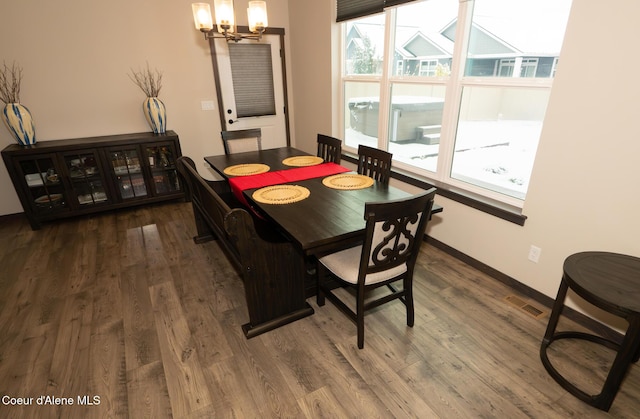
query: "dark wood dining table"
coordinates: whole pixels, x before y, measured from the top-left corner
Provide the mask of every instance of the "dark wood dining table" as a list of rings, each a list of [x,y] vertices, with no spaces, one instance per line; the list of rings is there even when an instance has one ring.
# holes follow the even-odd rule
[[[363,189],[349,190],[332,189],[324,185],[321,177],[292,182],[308,189],[310,193],[309,197],[300,201],[286,204],[268,204],[259,202],[253,199],[252,195],[258,188],[244,190],[244,196],[251,207],[261,216],[277,224],[283,233],[299,246],[305,255],[309,256],[332,252],[355,244],[362,240],[365,226],[364,209],[366,202],[378,202],[406,198],[412,194],[395,187],[376,182],[371,186]],[[205,161],[219,174],[226,179],[230,178],[224,171],[227,167],[243,164],[266,164],[272,171],[287,170],[292,168],[282,163],[286,158],[300,156],[309,156],[309,153],[290,147],[284,147],[258,151],[216,156],[205,157]],[[442,211],[442,207],[435,205],[431,214]]]
[[[294,278],[290,278],[291,269],[277,269],[270,273],[271,277],[263,279],[278,289],[278,293],[267,293],[259,299],[248,301],[248,305],[259,304],[248,309],[261,313],[279,313],[271,318],[261,318],[260,323],[243,325],[246,337],[252,337],[285,325],[312,314],[314,309],[305,301],[316,293],[314,266],[316,257],[354,245],[363,240],[365,226],[364,213],[365,203],[405,198],[412,194],[398,188],[376,182],[364,189],[348,190],[331,189],[322,183],[324,176],[297,180],[291,183],[307,188],[311,194],[303,200],[284,204],[264,204],[253,199],[253,193],[260,188],[244,189],[237,188],[238,184],[250,177],[256,179],[261,175],[245,176],[235,181],[224,171],[231,166],[261,164],[269,166],[269,171],[261,179],[283,176],[289,179],[296,168],[283,164],[286,158],[311,155],[291,147],[284,147],[251,152],[205,157],[205,161],[221,176],[229,182],[231,189],[236,188],[236,197],[247,205],[257,216],[273,223],[280,231],[298,250],[302,263],[295,264],[301,267]],[[328,162],[324,167],[309,168],[309,172],[325,172],[325,168],[347,172],[351,170]],[[436,206],[431,213],[442,211],[442,207]]]

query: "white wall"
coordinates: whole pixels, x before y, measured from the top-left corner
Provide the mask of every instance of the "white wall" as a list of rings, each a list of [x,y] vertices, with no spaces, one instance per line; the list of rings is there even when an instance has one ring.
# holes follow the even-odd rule
[[[129,70],[144,68],[147,63],[163,72],[163,87],[159,96],[167,108],[168,129],[176,131],[180,138],[183,154],[191,156],[205,175],[203,156],[223,153],[218,111],[201,111],[201,101],[216,99],[211,56],[208,43],[194,27],[190,1],[182,0],[167,1],[117,0],[102,2],[80,2],[72,0],[49,2],[22,0],[0,2],[0,15],[4,18],[0,30],[0,59],[9,65],[14,61],[24,69],[21,102],[31,110],[35,121],[37,141],[150,131],[142,112],[143,92],[128,79]],[[0,163],[0,215],[23,212],[4,165]],[[288,28],[288,6],[286,0],[268,0],[269,26]],[[236,19],[238,24],[247,25],[247,0],[236,0]],[[3,125],[0,129],[0,149],[16,142]]]
[[[289,0],[290,30],[292,74],[289,76],[293,83],[292,105],[295,110],[295,132],[296,146],[311,153],[316,153],[317,134],[322,133],[328,135],[332,135],[332,75],[331,34],[334,29],[331,18],[332,9],[335,5],[333,1]]]
[[[640,256],[638,209],[640,200],[636,193],[640,179],[638,125],[640,117],[640,83],[636,73],[640,60],[635,52],[640,34],[637,18],[640,14],[640,3],[636,0],[574,0],[558,71],[550,101],[524,211],[528,218],[523,228],[438,196],[436,201],[445,207],[444,213],[436,217],[429,230],[431,236],[555,299],[562,272],[562,263],[569,254],[584,250],[604,250]],[[293,64],[298,133],[303,129],[301,125],[310,125],[304,139],[298,135],[298,145],[312,151],[311,130],[326,131],[331,128],[324,109],[330,99],[324,98],[321,109],[312,105],[304,90],[309,85],[314,93],[327,95],[336,87],[329,84],[325,63],[331,60],[325,22],[332,18],[334,1],[330,0],[290,0],[293,36],[304,36],[303,28],[319,27],[322,36],[305,36],[305,43],[297,39],[292,52],[296,58]],[[616,327],[621,323],[599,313],[576,298],[572,306]],[[531,243],[543,250],[538,264],[530,262],[527,257]]]

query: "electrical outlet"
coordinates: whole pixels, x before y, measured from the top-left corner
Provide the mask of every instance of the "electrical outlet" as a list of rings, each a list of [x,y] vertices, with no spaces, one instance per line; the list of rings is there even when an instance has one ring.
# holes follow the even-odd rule
[[[541,248],[537,247],[538,246],[531,245],[530,248],[528,258],[531,262],[538,263],[541,253]]]

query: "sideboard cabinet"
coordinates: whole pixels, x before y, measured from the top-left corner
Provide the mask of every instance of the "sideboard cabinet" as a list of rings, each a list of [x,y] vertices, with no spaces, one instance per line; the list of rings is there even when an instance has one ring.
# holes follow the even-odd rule
[[[169,200],[184,199],[185,195],[176,168],[176,160],[181,154],[179,139],[175,132],[168,130],[165,134],[141,133],[63,140],[43,141],[31,146],[9,145],[2,152],[2,157],[32,229],[40,229],[40,222]]]

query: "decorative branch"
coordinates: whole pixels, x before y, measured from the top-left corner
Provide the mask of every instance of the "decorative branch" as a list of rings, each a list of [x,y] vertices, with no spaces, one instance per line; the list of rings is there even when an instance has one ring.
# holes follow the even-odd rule
[[[22,68],[14,62],[13,62],[10,68],[6,63],[3,63],[3,67],[0,71],[0,99],[4,104],[13,103],[19,103],[20,99],[20,89],[22,77]]]
[[[158,69],[151,70],[147,61],[146,69],[135,71],[132,68],[129,78],[149,97],[158,97],[160,91],[162,86],[162,74]]]

